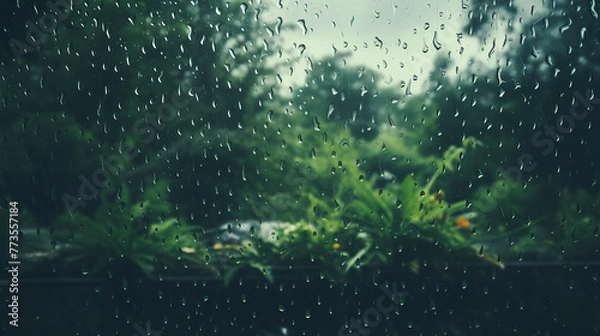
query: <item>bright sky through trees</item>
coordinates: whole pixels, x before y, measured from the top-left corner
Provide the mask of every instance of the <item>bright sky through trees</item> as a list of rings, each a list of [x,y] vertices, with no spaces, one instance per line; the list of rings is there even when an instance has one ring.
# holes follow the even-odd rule
[[[505,53],[518,47],[521,32],[530,28],[532,19],[542,16],[544,7],[540,1],[518,2],[519,21],[510,23],[513,29],[509,29],[508,14],[500,12],[489,26],[484,37],[470,35],[465,27],[468,22],[470,10],[468,1],[437,1],[427,2],[390,0],[382,1],[361,1],[333,0],[324,2],[282,2],[278,4],[264,1],[265,12],[260,14],[268,21],[275,21],[279,16],[283,21],[283,26],[292,25],[297,29],[281,29],[284,40],[284,57],[299,60],[304,67],[307,57],[317,60],[337,52],[352,51],[352,57],[347,60],[349,64],[381,70],[385,84],[398,87],[402,82],[406,85],[410,82],[411,92],[416,95],[421,89],[430,87],[428,80],[434,69],[434,61],[440,57],[448,58],[456,71],[448,72],[449,76],[461,75],[466,76],[473,71],[464,72],[469,67],[479,74],[506,64]],[[302,72],[296,72],[294,82],[302,81]]]

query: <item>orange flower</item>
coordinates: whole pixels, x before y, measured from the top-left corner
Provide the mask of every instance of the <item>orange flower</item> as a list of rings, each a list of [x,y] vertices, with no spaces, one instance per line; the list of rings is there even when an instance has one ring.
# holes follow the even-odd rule
[[[470,224],[469,220],[463,217],[460,217],[456,220],[455,225],[456,223],[456,228],[461,229],[469,230],[470,228]]]

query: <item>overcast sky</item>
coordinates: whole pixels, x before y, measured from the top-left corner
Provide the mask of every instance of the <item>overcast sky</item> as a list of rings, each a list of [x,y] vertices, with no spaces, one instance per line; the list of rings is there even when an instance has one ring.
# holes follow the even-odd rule
[[[306,57],[316,60],[333,53],[333,46],[339,51],[352,51],[352,56],[347,60],[350,65],[360,65],[373,69],[380,69],[384,75],[384,83],[399,88],[401,81],[411,81],[411,91],[416,94],[427,85],[435,57],[450,57],[454,64],[459,67],[459,75],[471,75],[462,71],[471,62],[475,62],[474,71],[481,74],[487,69],[494,69],[505,63],[504,52],[518,46],[520,32],[523,27],[517,19],[513,24],[517,33],[509,37],[512,41],[503,46],[506,37],[507,15],[499,14],[488,31],[488,37],[483,45],[480,38],[470,36],[464,28],[468,21],[469,3],[455,0],[420,1],[406,0],[378,0],[281,1],[283,8],[277,5],[277,0],[264,0],[266,11],[260,14],[268,21],[274,21],[280,16],[285,24],[295,24],[299,29],[282,29],[285,47],[290,52],[287,56],[298,58],[299,49],[292,51],[294,45],[304,44],[306,49],[300,58],[301,67],[306,64]],[[543,6],[540,0],[519,1],[519,15],[526,24],[531,18],[531,6],[535,5],[537,17]],[[304,20],[306,29],[304,33],[298,20]],[[296,71],[296,75],[302,75],[302,71]]]

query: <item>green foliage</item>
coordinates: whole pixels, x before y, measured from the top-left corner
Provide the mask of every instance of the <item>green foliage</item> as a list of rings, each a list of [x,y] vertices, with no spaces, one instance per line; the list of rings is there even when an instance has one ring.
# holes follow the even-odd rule
[[[0,151],[0,169],[12,178],[6,181],[11,197],[51,200],[45,207],[24,200],[23,213],[30,225],[23,228],[27,252],[33,262],[51,260],[77,272],[107,274],[132,265],[147,276],[190,271],[218,276],[229,283],[244,270],[255,270],[272,280],[271,266],[316,265],[335,280],[366,267],[391,267],[429,260],[439,264],[479,257],[477,244],[517,235],[514,251],[521,252],[550,246],[574,255],[598,251],[597,198],[580,189],[567,189],[560,198],[546,197],[541,183],[513,184],[495,173],[498,166],[514,163],[529,134],[506,137],[504,131],[530,127],[538,122],[535,113],[523,114],[537,98],[528,98],[519,91],[511,91],[491,80],[477,82],[475,76],[455,83],[441,76],[435,92],[404,99],[391,89],[380,90],[378,72],[346,65],[347,52],[311,62],[305,85],[281,95],[282,70],[292,72],[291,61],[278,59],[280,36],[273,32],[291,25],[264,21],[258,4],[236,2],[168,2],[148,6],[145,1],[125,6],[112,1],[93,1],[75,10],[36,54],[25,58],[40,61],[30,65],[8,64],[5,77],[20,84],[2,87],[8,112],[0,114],[0,131],[21,136],[6,139],[7,150]],[[86,158],[118,154],[124,144],[130,144],[138,155],[119,164],[120,173],[111,175],[111,185],[74,216],[62,210],[56,196],[79,188],[78,175],[88,176],[103,164]],[[210,237],[220,234],[219,224],[232,218],[286,221],[271,241],[256,239],[222,250],[206,244]],[[187,101],[170,121],[157,114],[158,107],[174,98]],[[471,205],[491,199],[497,201],[486,214]],[[489,20],[483,17],[469,26],[476,32]],[[470,224],[467,231],[455,225],[458,217]],[[557,207],[556,213],[539,205]],[[450,65],[439,60],[441,70]]]
[[[134,265],[140,272],[149,276],[155,276],[165,271],[177,272],[187,268],[191,268],[202,271],[209,271],[204,257],[208,251],[202,241],[203,233],[200,227],[190,225],[177,217],[173,217],[170,203],[164,198],[166,186],[164,180],[147,189],[143,195],[133,195],[127,185],[121,185],[117,193],[107,190],[102,191],[97,209],[93,215],[77,214],[73,216],[66,212],[54,222],[49,231],[35,235],[30,231],[25,239],[29,241],[29,251],[41,253],[47,251],[47,242],[52,241],[54,253],[60,255],[60,261],[67,270],[79,270],[84,274],[109,274],[115,272],[130,273],[127,269],[117,269],[117,265]]]
[[[473,243],[454,224],[458,214],[467,209],[465,200],[450,204],[444,200],[444,191],[434,189],[435,181],[456,169],[466,148],[473,148],[478,142],[473,139],[466,139],[461,147],[451,146],[438,162],[436,171],[426,186],[420,186],[411,175],[382,187],[375,186],[378,175],[369,176],[362,170],[360,150],[369,146],[349,142],[342,131],[338,134],[343,140],[335,138],[309,143],[289,142],[279,158],[286,162],[294,162],[294,174],[283,176],[276,174],[279,170],[270,158],[264,161],[259,171],[265,171],[271,183],[279,184],[296,199],[281,208],[273,207],[281,193],[263,194],[264,202],[253,204],[259,213],[275,215],[279,218],[291,219],[289,227],[282,231],[277,246],[279,256],[302,262],[317,263],[333,276],[339,277],[358,266],[383,266],[393,261],[392,255],[398,250],[399,245],[421,246],[427,244],[443,247],[445,251],[457,251],[455,257],[474,257],[476,251],[469,246]],[[284,258],[271,258],[275,262],[285,263]],[[306,151],[304,156],[293,154],[301,152]],[[313,155],[306,155],[311,144],[310,151]],[[277,190],[274,186],[264,190]],[[396,163],[402,165],[403,161]]]
[[[600,202],[600,193],[594,195],[587,191],[582,189],[577,189],[573,190],[567,189],[562,194],[559,203],[559,207],[556,213],[556,227],[549,228],[550,234],[543,238],[546,238],[545,244],[554,248],[558,248],[558,252],[565,254],[570,257],[586,257],[593,256],[598,257],[600,254],[600,240],[599,233],[600,211],[595,205]]]

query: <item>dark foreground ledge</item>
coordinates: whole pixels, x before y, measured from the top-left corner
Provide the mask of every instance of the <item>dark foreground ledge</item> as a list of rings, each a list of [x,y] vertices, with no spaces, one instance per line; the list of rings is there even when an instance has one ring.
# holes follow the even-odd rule
[[[388,313],[379,313],[381,318],[371,329],[371,335],[511,335],[542,335],[549,334],[591,335],[600,332],[600,262],[574,262],[507,263],[504,270],[482,263],[449,270],[443,274],[424,269],[417,273],[393,269],[366,269],[343,281],[331,281],[313,266],[295,270],[275,269],[273,283],[255,274],[241,274],[226,287],[219,277],[164,276],[160,279],[125,277],[109,279],[96,277],[22,277],[20,287],[20,334],[44,333],[50,335],[140,335],[140,330],[146,330],[152,335],[319,335],[338,335],[345,325],[357,320],[375,318],[378,298],[386,298],[380,286],[395,287],[409,294]],[[3,335],[10,331],[9,326],[2,325]],[[368,310],[373,316],[363,316]]]

